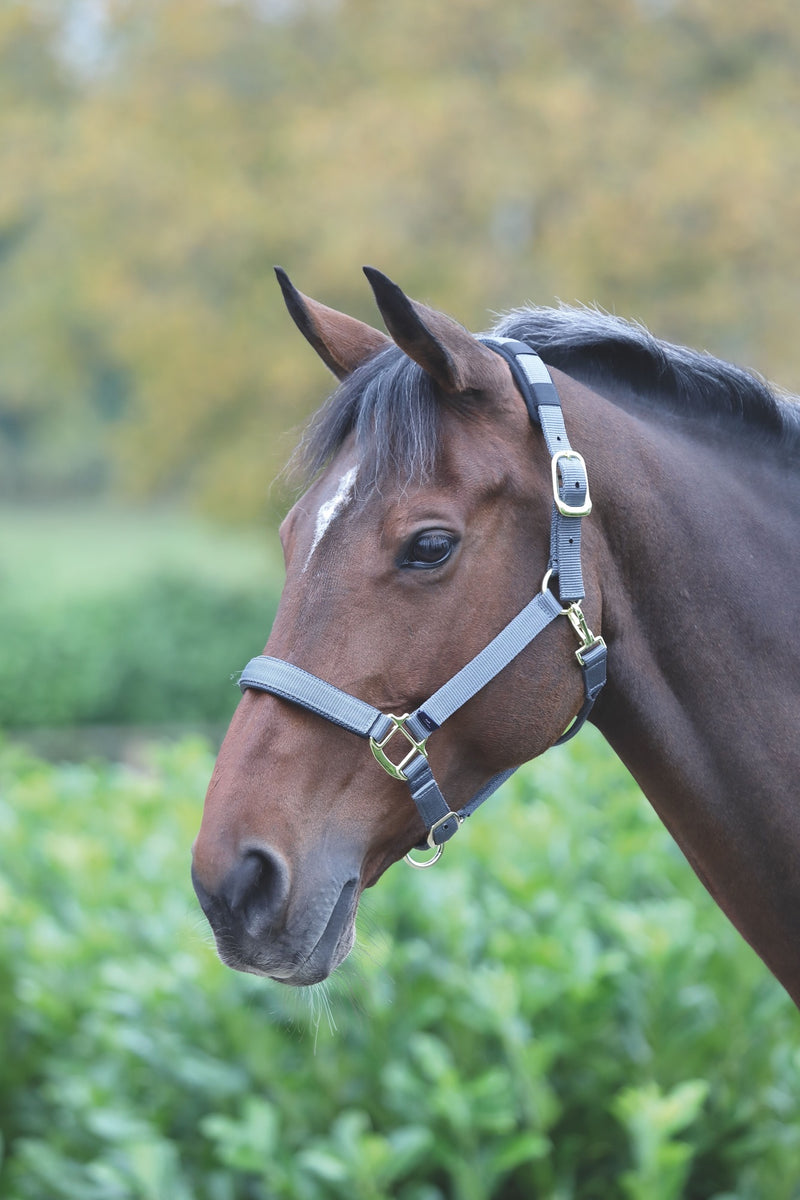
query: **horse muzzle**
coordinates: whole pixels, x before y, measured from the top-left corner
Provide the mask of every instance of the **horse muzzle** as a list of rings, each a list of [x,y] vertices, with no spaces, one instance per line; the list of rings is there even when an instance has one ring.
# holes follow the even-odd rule
[[[197,897],[214,933],[220,960],[234,969],[267,977],[294,986],[310,985],[325,979],[348,955],[355,941],[355,915],[359,898],[358,876],[339,872],[324,880],[307,876],[303,888],[293,887],[289,867],[281,855],[270,847],[258,846],[244,850],[213,891],[204,881],[195,861],[192,878]]]

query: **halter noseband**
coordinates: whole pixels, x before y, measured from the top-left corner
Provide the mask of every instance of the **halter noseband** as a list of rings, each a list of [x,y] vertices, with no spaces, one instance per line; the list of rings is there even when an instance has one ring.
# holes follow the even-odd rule
[[[541,591],[516,615],[492,641],[414,712],[400,716],[385,713],[287,661],[262,655],[251,659],[238,681],[241,690],[252,689],[268,692],[314,713],[367,740],[375,758],[391,777],[406,782],[428,833],[418,849],[431,848],[434,856],[422,862],[405,856],[412,866],[427,867],[439,859],[444,845],[463,823],[516,769],[512,768],[493,777],[458,811],[451,810],[433,776],[424,747],[428,737],[511,662],[557,616],[568,618],[581,644],[575,654],[583,676],[584,702],[571,727],[554,743],[559,746],[579,732],[605,682],[607,650],[604,640],[590,632],[580,605],[584,595],[580,551],[581,519],[592,511],[585,462],[568,442],[559,396],[544,363],[530,347],[514,339],[485,337],[478,339],[507,361],[533,422],[541,426],[552,464],[553,502],[549,560]],[[388,757],[387,745],[398,737],[405,755],[397,763]],[[559,601],[548,588],[553,577],[558,581]]]

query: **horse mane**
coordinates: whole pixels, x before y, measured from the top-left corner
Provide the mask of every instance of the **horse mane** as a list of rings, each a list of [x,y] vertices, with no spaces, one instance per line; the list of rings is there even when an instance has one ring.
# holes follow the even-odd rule
[[[783,446],[794,447],[800,444],[800,407],[794,398],[783,393],[756,373],[746,370],[708,354],[655,338],[644,325],[617,317],[595,308],[562,306],[558,308],[525,307],[510,312],[499,321],[494,331],[499,336],[515,337],[533,346],[548,365],[559,369],[610,398],[622,388],[644,403],[680,414],[690,415],[776,440]]]
[[[711,355],[657,339],[644,326],[593,308],[562,305],[556,308],[530,306],[510,311],[497,322],[490,335],[520,339],[539,353],[545,362],[612,399],[621,389],[651,407],[701,418],[792,449],[800,446],[800,405],[758,376]],[[389,476],[407,481],[426,478],[434,469],[438,455],[442,407],[456,409],[467,417],[479,414],[480,398],[444,396],[426,373],[394,345],[369,358],[340,385],[310,421],[295,458],[307,478],[312,477],[333,457],[349,434],[354,433],[361,463],[359,478],[362,484],[378,484]]]

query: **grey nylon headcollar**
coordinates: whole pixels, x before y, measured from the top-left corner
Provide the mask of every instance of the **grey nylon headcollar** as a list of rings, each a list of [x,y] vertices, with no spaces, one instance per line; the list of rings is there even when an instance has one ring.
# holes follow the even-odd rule
[[[549,562],[541,590],[480,653],[411,714],[389,715],[284,660],[262,655],[252,658],[239,679],[239,688],[266,691],[319,715],[369,742],[375,758],[392,777],[406,781],[428,833],[420,847],[435,850],[433,857],[423,862],[407,858],[415,866],[429,866],[440,857],[443,846],[465,819],[513,773],[515,767],[493,777],[459,811],[452,811],[437,785],[426,756],[425,743],[430,735],[498,674],[557,616],[567,616],[581,643],[576,655],[584,680],[584,703],[574,722],[555,744],[561,744],[579,732],[606,680],[606,645],[601,637],[595,637],[587,627],[580,605],[584,592],[580,556],[581,520],[591,509],[586,468],[582,456],[570,448],[558,394],[544,363],[530,347],[512,339],[486,337],[478,339],[506,359],[533,421],[541,426],[552,464],[553,500]],[[406,740],[405,755],[398,763],[389,758],[385,747],[398,734]],[[550,580],[557,579],[560,603],[549,589]]]

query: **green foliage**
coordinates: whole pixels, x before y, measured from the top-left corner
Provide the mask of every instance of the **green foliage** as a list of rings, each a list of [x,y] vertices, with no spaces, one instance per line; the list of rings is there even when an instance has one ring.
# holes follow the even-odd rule
[[[0,486],[49,496],[112,486],[147,495],[185,495],[233,518],[263,512],[268,480],[286,458],[285,433],[318,403],[332,379],[293,333],[270,273],[280,261],[312,295],[373,322],[377,319],[358,267],[365,261],[381,266],[419,297],[449,309],[473,329],[486,327],[489,312],[526,302],[585,301],[649,322],[656,332],[742,361],[796,389],[800,378],[795,339],[796,279],[790,248],[800,240],[796,116],[800,102],[800,8],[783,0],[669,0],[530,0],[425,2],[152,0],[88,6],[80,0],[17,0],[0,11]],[[97,35],[94,56],[78,55],[70,31]]]
[[[363,899],[357,950],[329,987],[298,993],[221,967],[190,892],[187,857],[212,759],[195,741],[155,752],[148,772],[101,764],[51,768],[7,745],[0,756],[0,1123],[5,1154],[0,1171],[3,1200],[337,1200],[599,1200],[794,1200],[800,1178],[800,1028],[791,1002],[703,892],[644,801],[596,736],[528,767],[463,830],[436,870],[420,874],[395,865]]]
[[[675,1138],[693,1123],[701,1111],[709,1093],[709,1086],[704,1080],[693,1080],[679,1085],[665,1097],[654,1082],[622,1091],[617,1097],[613,1109],[628,1131],[634,1152],[635,1168],[624,1176],[622,1181],[625,1193],[632,1200],[680,1200],[693,1156],[692,1146]]]
[[[165,576],[148,579],[126,592],[69,601],[57,607],[47,604],[19,606],[0,594],[0,620],[5,635],[0,643],[0,727],[15,728],[217,720],[230,717],[239,695],[238,688],[220,686],[226,679],[235,682],[238,672],[262,646],[273,615],[259,588],[214,586],[188,577]]]

